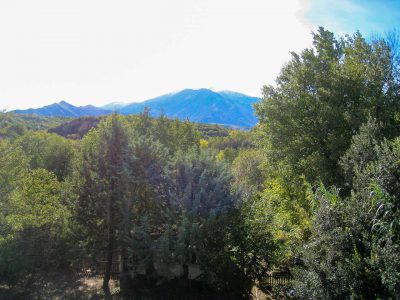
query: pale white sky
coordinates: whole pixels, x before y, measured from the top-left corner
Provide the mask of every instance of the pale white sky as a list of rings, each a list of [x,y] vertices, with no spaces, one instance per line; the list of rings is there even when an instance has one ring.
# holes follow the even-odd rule
[[[261,0],[106,0],[0,0],[0,107],[9,109],[37,107],[64,100],[76,105],[101,105],[116,101],[128,102],[141,101],[170,92],[188,88],[212,88],[218,90],[228,89],[260,97],[263,84],[273,82],[284,62],[288,60],[290,51],[297,51],[311,44],[311,30],[316,28],[304,18],[308,0],[281,0],[277,1]]]

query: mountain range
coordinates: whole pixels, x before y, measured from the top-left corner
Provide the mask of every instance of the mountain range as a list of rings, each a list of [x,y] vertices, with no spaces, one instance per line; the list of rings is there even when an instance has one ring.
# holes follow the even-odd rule
[[[24,114],[35,114],[44,116],[63,117],[99,116],[117,112],[125,115],[132,114],[137,114],[143,111],[145,107],[149,108],[152,116],[158,116],[162,113],[171,118],[188,119],[194,122],[225,125],[239,127],[248,128],[253,126],[257,123],[257,119],[254,114],[253,104],[260,100],[258,98],[248,96],[240,93],[229,91],[216,92],[208,89],[186,89],[179,92],[164,95],[142,102],[128,103],[116,102],[110,103],[101,107],[97,107],[90,105],[77,107],[64,101],[39,108],[22,110],[14,110],[13,113]]]
[[[53,117],[72,117],[95,116],[99,116],[108,114],[112,111],[90,105],[82,106],[78,107],[71,104],[65,101],[60,102],[49,105],[39,108],[32,108],[24,110],[14,110],[11,112],[18,114],[34,114],[42,116]]]

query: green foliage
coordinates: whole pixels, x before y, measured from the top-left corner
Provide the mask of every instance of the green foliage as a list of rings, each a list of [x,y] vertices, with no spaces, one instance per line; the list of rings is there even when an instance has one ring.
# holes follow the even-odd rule
[[[371,215],[372,225],[371,229],[375,256],[376,261],[374,261],[379,267],[382,284],[393,295],[398,295],[400,292],[400,263],[392,258],[400,255],[400,217],[399,213],[400,185],[400,142],[398,137],[393,142],[383,142],[378,151],[377,159],[369,164],[357,177],[355,181],[355,191],[362,197],[367,197],[367,191],[370,191],[369,196],[372,199],[366,205]]]
[[[276,87],[264,86],[264,99],[256,105],[256,112],[259,117],[261,129],[266,133],[266,146],[273,161],[282,162],[292,167],[297,174],[304,174],[309,182],[321,180],[325,184],[341,184],[341,171],[337,163],[350,145],[352,135],[358,131],[361,125],[371,116],[381,124],[384,136],[392,137],[398,134],[397,116],[399,112],[399,98],[398,63],[393,54],[394,50],[389,42],[382,38],[368,43],[358,32],[353,36],[338,40],[332,33],[321,28],[313,35],[313,47],[303,50],[300,54],[292,53],[292,58],[282,69],[277,81]]]
[[[201,238],[201,248],[197,249],[199,266],[203,272],[201,276],[203,281],[207,283],[209,289],[218,291],[221,294],[228,294],[230,299],[248,299],[253,285],[253,279],[252,275],[255,265],[248,262],[249,258],[258,250],[254,248],[252,253],[244,253],[240,241],[236,240],[231,236],[235,234],[237,224],[233,222],[240,220],[232,218],[232,210],[229,215],[225,215],[204,224],[204,228],[200,228],[200,234],[198,238]],[[242,231],[235,236],[242,235]],[[266,249],[265,244],[262,249]]]
[[[252,138],[251,132],[235,130],[230,130],[228,135],[224,136],[211,137],[208,139],[211,148],[215,149],[222,150],[229,148],[235,150],[246,148],[252,148],[254,145]]]
[[[0,140],[0,193],[0,197],[1,203],[6,203],[11,192],[16,188],[21,177],[22,177],[28,166],[28,161],[21,148],[14,145],[5,140]]]
[[[217,162],[211,153],[206,150],[201,151],[192,151],[187,154],[181,154],[177,159],[174,166],[173,179],[175,183],[176,189],[174,196],[174,204],[194,218],[206,218],[214,216],[233,207],[235,202],[231,195],[229,185],[231,176],[225,165]]]
[[[342,168],[344,172],[345,178],[348,186],[352,186],[353,182],[353,178],[358,174],[365,168],[368,163],[377,159],[379,148],[379,144],[382,140],[382,135],[379,127],[374,120],[368,119],[367,123],[361,126],[358,134],[354,135],[352,139],[352,143],[341,159],[339,163]]]
[[[179,217],[173,220],[174,225],[177,229],[178,238],[176,247],[178,261],[184,266],[193,263],[197,263],[203,271],[202,279],[212,288],[223,293],[231,292],[236,297],[247,295],[251,287],[251,281],[245,274],[243,266],[238,266],[233,255],[235,246],[230,236],[231,230],[233,226],[233,216],[236,212],[239,199],[237,194],[233,194],[230,189],[231,175],[224,164],[217,161],[214,156],[207,149],[199,153],[195,151],[179,156],[174,164],[173,179],[175,188],[172,197],[172,206]]]
[[[58,245],[62,238],[63,232],[67,226],[67,221],[69,216],[69,212],[67,208],[61,201],[61,189],[60,184],[54,174],[43,169],[35,169],[37,170],[27,171],[18,180],[18,188],[14,189],[8,201],[1,203],[2,209],[1,223],[2,227],[0,239],[0,274],[2,279],[9,283],[16,283],[28,274],[43,271],[51,266],[54,267],[60,264],[62,260],[58,255]]]
[[[263,165],[265,161],[265,158],[262,151],[259,149],[244,149],[239,152],[238,156],[234,159],[231,167],[231,171],[233,176],[233,180],[232,185],[234,190],[241,191],[243,196],[247,195],[249,197],[257,192],[262,190],[264,184],[265,178],[263,170]]]
[[[318,299],[335,299],[339,298],[352,299],[371,299],[391,296],[390,292],[383,283],[381,269],[377,262],[380,258],[375,249],[375,235],[372,231],[372,218],[374,209],[371,205],[371,197],[364,195],[355,194],[345,202],[338,196],[337,191],[332,192],[323,191],[316,196],[319,202],[319,206],[313,226],[313,235],[309,242],[304,246],[303,261],[305,268],[301,268],[296,277],[297,281],[296,286],[302,298],[307,298],[311,296]]]
[[[384,141],[380,143],[374,135],[377,127],[372,122],[368,122],[354,139],[351,146],[341,161],[353,175],[348,184],[352,186],[352,193],[345,199],[341,198],[335,190],[332,194],[324,189],[317,193],[315,200],[318,205],[315,212],[315,218],[313,226],[313,234],[309,242],[305,244],[303,254],[305,268],[301,268],[298,274],[297,288],[302,297],[309,297],[329,299],[346,298],[356,299],[385,298],[398,295],[399,291],[399,278],[400,271],[399,264],[392,258],[400,255],[399,246],[400,239],[398,206],[399,192],[399,173],[400,149],[398,140],[391,142]]]
[[[163,209],[166,199],[163,186],[165,179],[164,172],[165,152],[160,144],[147,137],[139,135],[140,128],[135,132],[125,118],[116,115],[112,115],[99,124],[98,128],[93,130],[82,139],[81,152],[76,167],[76,174],[78,181],[78,191],[79,197],[77,205],[76,215],[86,234],[89,249],[91,254],[106,257],[110,266],[115,251],[121,251],[124,271],[132,270],[134,274],[138,264],[129,266],[128,261],[147,261],[146,265],[150,265],[152,261],[151,235],[163,224]],[[106,286],[109,279],[106,274],[105,279]]]
[[[55,173],[59,180],[65,180],[67,176],[71,174],[72,170],[72,163],[74,155],[74,145],[68,140],[57,135],[43,132],[29,132],[15,140],[15,144],[22,148],[29,160],[30,166],[31,169],[42,168]]]
[[[28,130],[35,131],[44,131],[57,126],[70,120],[69,118],[61,117],[48,117],[36,115],[15,114],[11,113],[7,113],[24,124]]]
[[[26,175],[27,171],[27,160],[22,150],[6,141],[0,139],[0,153],[2,154],[0,157],[0,226],[0,251],[5,251],[4,246],[9,239],[12,232],[12,228],[7,220],[9,217],[8,213],[13,192],[20,186],[20,183]],[[4,266],[4,260],[0,264],[0,265]]]
[[[271,230],[274,240],[279,246],[278,251],[279,263],[283,265],[291,265],[297,255],[302,244],[307,241],[310,235],[312,214],[311,199],[311,189],[309,185],[302,176],[297,176],[290,173],[291,172],[282,172],[268,178],[265,183],[265,189],[260,195],[258,202],[257,213],[265,214],[265,218],[270,219],[271,225]]]
[[[78,189],[79,199],[77,205],[77,217],[87,231],[88,237],[93,242],[92,249],[104,250],[105,237],[116,234],[118,220],[122,219],[119,204],[119,200],[126,188],[126,181],[124,177],[126,175],[125,166],[130,163],[131,157],[130,152],[127,123],[120,117],[114,115],[100,124],[99,128],[95,130],[91,130],[82,141],[81,150],[75,166],[76,170],[75,178],[78,182],[76,184]]]
[[[253,284],[257,284],[263,289],[263,280],[269,271],[278,263],[279,253],[279,249],[273,234],[273,221],[270,214],[266,209],[265,202],[258,197],[251,197],[239,205],[237,210],[232,215],[229,230],[229,242],[232,259],[240,270],[245,274],[247,278],[252,280]]]
[[[197,130],[196,125],[187,121],[180,121],[177,119],[173,120],[169,119],[162,114],[158,118],[154,119],[149,115],[149,110],[143,110],[145,111],[138,116],[132,116],[128,117],[129,122],[131,123],[134,130],[140,136],[144,136],[155,139],[165,147],[171,155],[178,151],[187,151],[193,147],[199,147],[200,136],[200,132]]]
[[[226,127],[224,127],[217,125],[206,124],[198,123],[197,126],[197,128],[201,134],[201,137],[205,139],[207,139],[211,137],[221,137],[228,136],[229,134],[230,129]]]
[[[350,298],[351,293],[350,286],[353,274],[352,270],[357,267],[358,253],[357,248],[354,247],[354,239],[349,228],[344,223],[346,215],[339,205],[338,200],[339,196],[336,190],[330,191],[323,189],[318,192],[316,196],[319,206],[313,226],[313,235],[309,243],[304,246],[304,254],[302,258],[305,268],[301,268],[295,275],[296,280],[295,282],[296,290],[301,298],[311,297],[317,299],[343,299]]]
[[[15,138],[20,136],[29,130],[34,131],[45,130],[51,127],[56,126],[63,122],[65,120],[62,118],[53,118],[31,115],[19,115],[11,113],[0,112],[0,138]]]
[[[13,231],[18,231],[26,227],[39,228],[47,225],[51,226],[55,224],[61,224],[64,218],[67,218],[68,212],[60,201],[60,184],[54,174],[44,169],[36,169],[27,173],[25,177],[19,182],[18,189],[14,191],[11,197],[6,218],[6,223],[11,226]]]
[[[270,222],[270,229],[265,235],[272,235],[277,247],[274,251],[279,258],[276,263],[290,266],[292,262],[302,261],[304,266],[298,268],[295,285],[299,298],[333,299],[342,298],[374,298],[397,294],[398,266],[382,257],[392,258],[398,253],[397,232],[378,237],[384,231],[374,232],[380,223],[384,228],[389,228],[389,224],[382,221],[383,214],[395,217],[397,212],[392,203],[396,202],[397,175],[393,144],[384,140],[395,138],[399,133],[399,63],[393,44],[383,38],[368,42],[358,33],[337,40],[332,33],[321,28],[313,35],[313,47],[292,55],[292,59],[282,68],[275,87],[264,86],[264,99],[255,106],[260,122],[255,132],[266,158],[263,168],[265,181],[263,185],[264,189],[259,195],[257,210],[262,212]],[[314,189],[321,183],[329,188]],[[377,197],[371,197],[376,191],[381,191]]]
[[[0,138],[14,138],[18,136],[23,134],[26,130],[26,126],[19,120],[12,115],[1,112],[0,115]]]

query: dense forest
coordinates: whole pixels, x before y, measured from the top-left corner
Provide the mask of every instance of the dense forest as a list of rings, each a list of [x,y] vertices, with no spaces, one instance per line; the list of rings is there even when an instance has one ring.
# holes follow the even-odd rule
[[[263,100],[255,104],[258,124],[249,131],[245,131],[170,119],[163,115],[153,119],[146,108],[140,115],[122,116],[117,114],[96,118],[65,119],[18,115],[4,112],[0,115],[0,297],[15,299],[77,298],[92,299],[93,294],[73,288],[74,278],[101,274],[102,289],[97,297],[135,299],[249,299],[263,297],[305,299],[398,299],[400,292],[400,64],[398,41],[395,35],[367,40],[359,32],[340,38],[320,27],[313,35],[313,46],[296,54],[283,66],[274,86],[263,86]],[[70,285],[49,290],[49,282],[61,276]],[[273,275],[280,274],[285,279],[278,285]]]

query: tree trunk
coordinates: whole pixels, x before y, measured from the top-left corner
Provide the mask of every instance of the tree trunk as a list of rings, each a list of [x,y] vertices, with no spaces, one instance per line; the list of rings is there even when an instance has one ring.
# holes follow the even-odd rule
[[[109,286],[109,283],[111,275],[111,269],[113,261],[113,239],[111,236],[109,239],[107,253],[107,261],[105,273],[103,281],[103,290],[105,294],[106,299],[110,299],[111,298],[111,294]]]
[[[121,256],[122,268],[120,275],[120,291],[123,296],[126,296],[130,294],[130,290],[129,286],[130,284],[129,275],[129,271],[128,260],[125,249],[123,248],[121,252]]]
[[[187,264],[183,264],[183,273],[182,277],[186,282],[189,278],[189,269]]]
[[[191,282],[189,278],[189,266],[187,264],[183,264],[183,274],[182,276],[185,287],[186,288],[190,290],[191,288]]]

